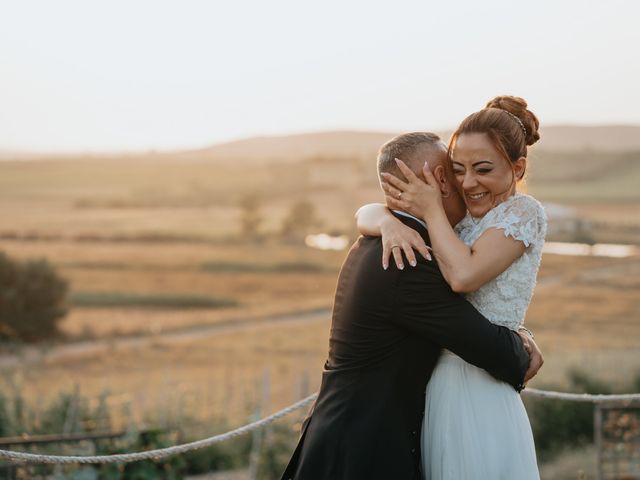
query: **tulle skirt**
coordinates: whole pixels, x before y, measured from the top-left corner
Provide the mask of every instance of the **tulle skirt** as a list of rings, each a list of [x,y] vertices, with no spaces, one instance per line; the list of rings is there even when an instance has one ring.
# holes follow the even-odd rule
[[[422,434],[422,459],[424,476],[428,480],[539,480],[535,449],[530,423],[526,411],[519,395],[512,387],[491,377],[487,372],[466,362],[446,349],[441,356],[427,387],[425,399],[425,413]]]

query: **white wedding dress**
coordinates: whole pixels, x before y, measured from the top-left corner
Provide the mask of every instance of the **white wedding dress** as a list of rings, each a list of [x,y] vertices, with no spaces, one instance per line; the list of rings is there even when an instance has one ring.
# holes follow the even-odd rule
[[[532,432],[526,411],[519,395],[511,386],[495,379],[485,371],[466,362],[446,349],[440,358],[427,387],[424,422],[422,433],[422,459],[424,476],[428,480],[538,480],[539,476]],[[477,290],[466,295],[466,299],[491,322],[516,330],[522,325],[535,286],[546,229],[546,218],[542,205],[529,195],[516,193],[479,219],[467,215],[455,228],[459,236],[469,247],[489,228],[503,229],[505,235],[523,242],[526,247],[525,253],[500,275]]]

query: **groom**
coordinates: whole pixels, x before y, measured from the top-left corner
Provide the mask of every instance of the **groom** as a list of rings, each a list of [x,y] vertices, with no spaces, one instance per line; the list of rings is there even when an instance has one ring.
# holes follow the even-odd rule
[[[442,348],[447,348],[468,362],[486,370],[495,377],[521,391],[526,372],[535,373],[541,364],[541,357],[534,343],[523,333],[519,335],[504,327],[492,324],[460,296],[452,291],[444,279],[436,262],[419,258],[416,267],[399,270],[392,264],[387,271],[381,267],[382,246],[380,237],[360,237],[350,250],[340,272],[334,304],[328,359],[325,364],[318,398],[303,426],[301,438],[282,478],[296,480],[420,480],[420,431],[423,418],[425,388]],[[401,158],[419,177],[426,160],[441,185],[444,206],[451,224],[456,224],[465,215],[465,206],[453,185],[453,175],[448,166],[446,147],[436,135],[428,133],[409,133],[395,138],[383,145],[378,156],[378,170],[398,174],[395,158]],[[395,215],[404,223],[417,231],[430,244],[427,230],[421,221],[403,212]],[[531,360],[525,348],[532,351]]]

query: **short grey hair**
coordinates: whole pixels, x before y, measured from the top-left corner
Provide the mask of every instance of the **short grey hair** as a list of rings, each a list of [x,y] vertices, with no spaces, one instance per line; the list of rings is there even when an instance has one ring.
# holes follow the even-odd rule
[[[404,178],[395,162],[395,158],[402,160],[406,163],[411,161],[422,145],[446,151],[446,146],[438,135],[428,132],[412,132],[397,136],[385,143],[379,150],[377,159],[378,173],[387,172]]]

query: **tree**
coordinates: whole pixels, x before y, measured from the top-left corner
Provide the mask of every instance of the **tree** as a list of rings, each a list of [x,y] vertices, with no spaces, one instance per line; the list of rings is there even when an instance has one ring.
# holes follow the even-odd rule
[[[286,238],[294,240],[303,239],[306,235],[310,233],[313,228],[319,227],[322,223],[317,216],[315,206],[309,201],[305,199],[296,202],[291,207],[287,216],[283,221],[281,231],[282,235]]]
[[[259,196],[254,194],[244,195],[240,201],[241,215],[241,227],[243,238],[254,241],[260,239],[259,228],[263,220],[260,211],[261,202]]]
[[[6,254],[0,252],[0,337],[19,339],[29,341],[37,340],[58,334],[58,322],[67,314],[66,299],[68,291],[68,282],[59,276],[51,264],[45,260],[38,260],[18,261],[10,259]]]

